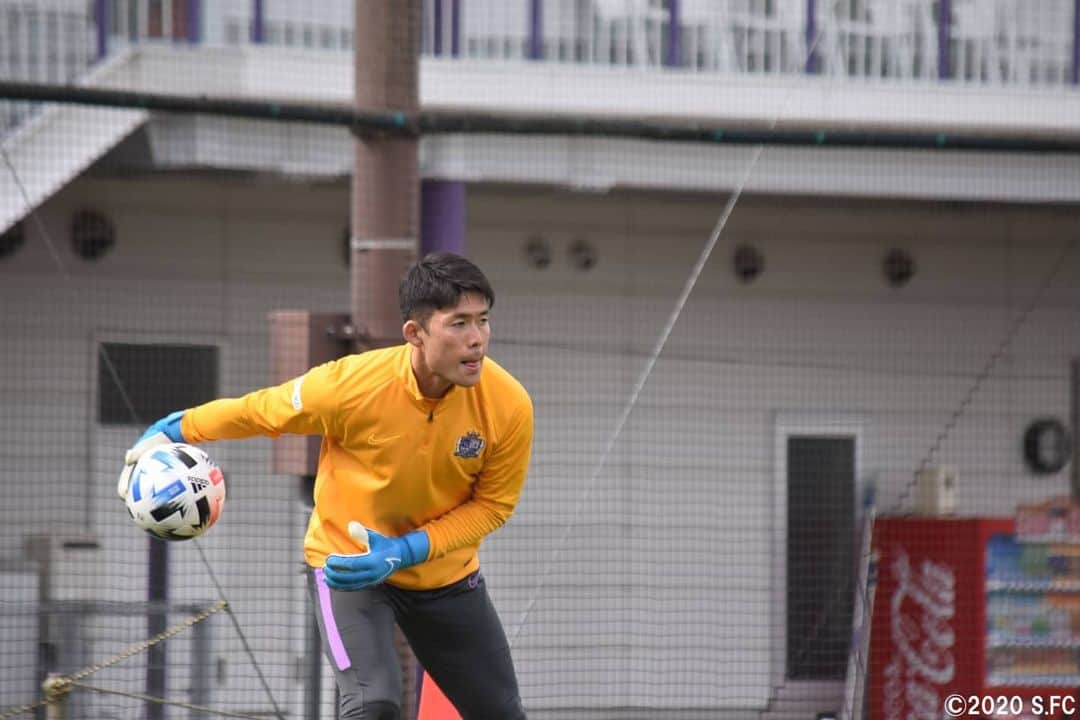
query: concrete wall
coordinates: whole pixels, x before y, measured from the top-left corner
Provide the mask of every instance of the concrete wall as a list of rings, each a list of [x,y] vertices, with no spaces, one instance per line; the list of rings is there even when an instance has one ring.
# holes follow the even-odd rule
[[[487,261],[501,294],[495,316],[496,352],[535,392],[538,422],[535,469],[516,519],[486,558],[512,633],[524,615],[517,655],[546,672],[524,678],[526,696],[556,706],[577,688],[584,698],[610,704],[649,698],[659,706],[762,706],[783,675],[785,481],[776,442],[784,427],[827,433],[839,423],[858,430],[861,481],[878,484],[882,512],[908,512],[912,474],[924,458],[958,466],[963,514],[1011,514],[1016,502],[1068,491],[1066,475],[1036,478],[1023,467],[1019,450],[1023,428],[1037,415],[1069,416],[1068,362],[1080,349],[1080,256],[1060,254],[1076,238],[1071,213],[1052,209],[752,198],[740,203],[697,283],[617,440],[611,437],[724,203],[725,197],[589,196],[536,190],[471,194],[470,241],[477,257]],[[754,284],[741,285],[730,272],[732,248],[744,242],[761,248],[766,272]],[[893,246],[909,249],[918,264],[915,278],[902,290],[887,286],[880,268]],[[533,233],[551,240],[555,260],[548,270],[529,270],[522,247]],[[573,270],[566,251],[581,239],[595,245],[598,262],[589,273]]]
[[[740,202],[654,364],[648,363],[726,198],[638,193],[578,194],[539,188],[471,187],[468,206],[470,251],[497,287],[492,355],[518,375],[534,396],[537,420],[533,468],[518,514],[483,549],[485,572],[514,647],[523,693],[529,709],[635,707],[750,710],[764,708],[783,683],[784,482],[775,450],[783,427],[856,426],[860,436],[860,481],[878,483],[883,511],[902,511],[913,471],[926,456],[958,467],[963,514],[1010,514],[1017,502],[1067,492],[1067,476],[1033,477],[1018,453],[1023,429],[1035,416],[1069,417],[1069,361],[1080,353],[1080,253],[1061,254],[1076,237],[1077,211],[1051,208],[899,203],[746,197]],[[175,174],[83,179],[63,190],[39,213],[51,245],[33,223],[26,248],[0,264],[0,394],[0,452],[6,496],[0,507],[0,557],[18,557],[29,534],[94,535],[102,541],[105,571],[60,578],[59,591],[111,600],[144,599],[146,542],[132,527],[112,488],[123,452],[141,428],[99,428],[95,421],[96,346],[101,340],[206,342],[222,347],[222,394],[237,395],[270,382],[266,312],[278,309],[345,310],[348,296],[342,241],[348,210],[348,187]],[[207,447],[229,474],[229,500],[221,524],[199,541],[281,702],[299,713],[304,613],[300,548],[304,518],[294,479],[271,475],[267,439]],[[212,653],[226,659],[225,678],[214,686],[214,707],[240,712],[267,708],[265,697],[230,622],[217,616]],[[82,206],[106,211],[117,225],[118,247],[96,264],[71,254],[67,218]],[[194,544],[173,545],[173,598],[182,601],[216,600]],[[140,619],[103,620],[89,635],[97,657],[144,637]],[[890,288],[881,275],[882,258],[891,247],[906,247],[917,260],[917,274],[905,288]],[[759,246],[767,266],[757,282],[741,285],[729,270],[732,248],[740,242]],[[550,242],[554,261],[543,271],[529,265],[524,248],[530,237]],[[588,272],[573,267],[567,250],[578,240],[592,244],[598,261]],[[187,645],[172,643],[169,657],[182,674]],[[131,670],[121,681],[137,692],[143,675]],[[29,662],[0,652],[0,666]]]
[[[102,543],[105,570],[55,578],[54,596],[113,601],[145,601],[147,538],[134,530],[114,489],[124,450],[142,432],[138,425],[100,427],[96,422],[97,344],[102,341],[206,343],[221,347],[221,393],[236,396],[269,382],[269,340],[266,319],[269,310],[295,308],[337,310],[348,301],[343,239],[348,216],[347,187],[149,177],[114,180],[79,180],[46,204],[39,216],[49,239],[32,223],[26,247],[0,266],[2,394],[0,441],[7,498],[2,507],[1,555],[18,556],[26,536],[49,532],[56,540],[91,534]],[[228,473],[229,500],[220,525],[199,541],[281,703],[299,702],[301,688],[294,664],[303,653],[304,590],[300,580],[302,535],[306,524],[295,479],[270,475],[269,440],[212,445],[210,452]],[[225,658],[225,685],[215,685],[215,701],[234,711],[267,709],[265,694],[227,617],[214,617],[214,655]],[[118,245],[97,263],[86,263],[72,253],[68,227],[70,213],[88,206],[104,212],[114,220]],[[195,545],[171,545],[171,600],[182,603],[218,600]],[[147,636],[142,616],[101,617],[88,626],[93,658],[104,659]],[[170,680],[174,693],[187,686],[182,672],[189,663],[190,631],[170,643],[170,661],[180,673]],[[110,681],[138,693],[145,654],[124,663]],[[187,618],[172,615],[169,626]]]

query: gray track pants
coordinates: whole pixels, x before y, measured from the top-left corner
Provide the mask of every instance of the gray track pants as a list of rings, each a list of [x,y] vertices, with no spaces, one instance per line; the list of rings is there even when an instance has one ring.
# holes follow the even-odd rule
[[[402,679],[394,643],[393,624],[398,623],[419,661],[465,720],[521,720],[525,719],[507,639],[479,571],[449,586],[425,591],[405,590],[385,584],[357,591],[334,591],[325,584],[321,569],[309,569],[308,582],[323,642],[323,650],[335,671],[341,698],[341,717],[350,720],[399,720]]]

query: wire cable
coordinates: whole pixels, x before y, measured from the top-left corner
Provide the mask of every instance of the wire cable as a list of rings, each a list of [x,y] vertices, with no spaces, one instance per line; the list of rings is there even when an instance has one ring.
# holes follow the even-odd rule
[[[759,143],[754,148],[750,158],[701,251],[638,377],[599,458],[574,505],[574,510],[565,526],[539,576],[527,603],[509,638],[509,642],[512,647],[533,610],[567,543],[568,538],[615,446],[636,406],[641,393],[648,381],[697,283],[757,166],[765,146]],[[794,88],[790,88],[769,124],[769,130],[774,130],[781,120],[794,93]],[[820,29],[807,51],[807,58],[811,57],[821,36]]]

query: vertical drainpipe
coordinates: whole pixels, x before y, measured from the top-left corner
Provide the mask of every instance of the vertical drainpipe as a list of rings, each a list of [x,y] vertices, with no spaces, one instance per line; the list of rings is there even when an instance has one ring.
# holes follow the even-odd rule
[[[251,35],[250,39],[253,44],[263,44],[265,41],[265,15],[264,0],[253,0]]]
[[[680,0],[669,0],[668,12],[669,16],[667,53],[664,59],[664,64],[668,67],[678,67],[681,63],[681,25]]]
[[[201,0],[187,0],[187,39],[188,43],[194,45],[199,43],[201,39],[201,26],[202,22],[201,13],[202,8],[201,4]]]
[[[1072,67],[1073,71],[1072,78],[1073,85],[1080,85],[1080,0],[1074,0],[1073,34],[1072,57]]]
[[[437,57],[441,56],[442,52],[443,36],[443,11],[442,13],[443,4],[442,0],[433,0],[433,55]]]
[[[951,29],[952,17],[951,8],[952,4],[951,0],[939,0],[938,35],[938,63],[939,79],[946,80],[952,78],[951,59]]]
[[[167,629],[167,617],[169,566],[169,542],[148,537],[148,592],[147,637],[155,637]],[[167,644],[163,641],[148,648],[146,662],[146,693],[149,697],[160,698],[167,697],[167,677],[166,668]],[[164,707],[161,703],[146,701],[145,706],[145,717],[149,720],[164,720]]]
[[[460,57],[460,41],[461,19],[461,0],[452,0],[451,9],[451,53],[452,57],[456,58]]]
[[[817,50],[815,42],[817,38],[816,0],[806,0],[806,21],[805,38],[807,53],[805,72],[807,74],[816,74],[819,72],[817,55]]]
[[[96,39],[96,59],[100,61],[106,57],[108,53],[108,43],[110,27],[110,23],[109,0],[95,0]]]
[[[528,59],[535,61],[542,59],[543,43],[543,25],[542,6],[543,0],[529,0],[530,16]]]
[[[421,255],[441,250],[462,255],[466,254],[465,228],[466,224],[466,194],[465,183],[461,181],[438,180],[430,179],[421,182]]]

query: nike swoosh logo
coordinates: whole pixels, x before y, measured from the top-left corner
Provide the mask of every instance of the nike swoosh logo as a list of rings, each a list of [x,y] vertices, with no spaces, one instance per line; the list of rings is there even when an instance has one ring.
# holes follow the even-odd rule
[[[398,435],[383,437],[376,437],[375,433],[370,433],[368,439],[368,444],[378,446],[397,439],[402,435]]]
[[[389,557],[385,559],[386,563],[390,566],[390,572],[396,571],[397,565],[401,564],[401,559],[396,557]]]

